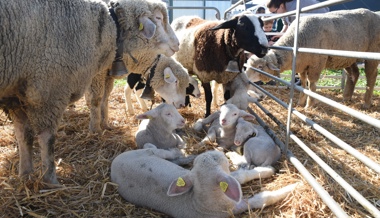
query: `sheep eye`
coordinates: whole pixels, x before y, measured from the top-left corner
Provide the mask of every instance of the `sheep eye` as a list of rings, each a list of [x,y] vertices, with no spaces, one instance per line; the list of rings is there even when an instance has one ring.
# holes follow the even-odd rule
[[[234,113],[234,116],[238,115],[236,114],[238,113]]]

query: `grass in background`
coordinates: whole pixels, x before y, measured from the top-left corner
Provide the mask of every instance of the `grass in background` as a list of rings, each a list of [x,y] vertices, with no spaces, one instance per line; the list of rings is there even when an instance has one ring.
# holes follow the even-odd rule
[[[323,70],[321,74],[320,80],[318,81],[317,86],[335,86],[337,90],[341,91],[340,89],[341,85],[341,79],[339,78],[325,78],[325,76],[341,76],[342,74],[343,69],[341,70]],[[364,70],[364,68],[359,68],[360,72],[360,76],[364,76],[364,78],[359,78],[358,83],[357,81],[356,87],[365,87],[366,85],[366,80]],[[380,87],[380,70],[378,70],[378,76],[375,85],[375,87]],[[280,74],[291,75],[291,70],[287,70]],[[373,95],[380,95],[380,90],[375,90]],[[361,90],[355,89],[356,92],[363,93],[365,92],[365,90]],[[290,78],[284,77],[283,79],[290,82]]]

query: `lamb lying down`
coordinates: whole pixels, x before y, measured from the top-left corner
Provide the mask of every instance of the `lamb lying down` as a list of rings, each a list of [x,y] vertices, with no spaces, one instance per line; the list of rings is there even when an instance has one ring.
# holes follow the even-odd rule
[[[269,205],[274,204],[288,196],[295,188],[296,184],[289,185],[276,191],[267,191],[261,192],[248,199],[242,199],[242,192],[240,184],[257,178],[268,178],[274,174],[273,168],[269,167],[260,167],[250,170],[239,170],[230,174],[229,169],[229,162],[222,152],[216,151],[208,151],[201,154],[195,159],[193,167],[190,171],[163,159],[163,156],[168,156],[167,152],[172,152],[163,150],[158,151],[154,149],[140,149],[122,153],[113,160],[111,167],[111,180],[118,185],[118,191],[124,199],[133,204],[153,209],[169,215],[173,217],[186,218],[209,218],[213,217],[218,218],[229,217],[233,214],[238,214],[248,210],[248,208],[262,208]]]
[[[180,149],[185,148],[186,144],[181,137],[181,136],[175,133],[175,129],[182,128],[185,126],[185,120],[179,113],[175,107],[171,104],[162,103],[155,108],[142,114],[136,116],[137,119],[141,119],[144,120],[140,123],[139,128],[135,134],[135,138],[136,144],[138,148],[156,148],[161,149],[172,150],[176,150],[177,153],[180,152]],[[185,158],[185,154],[186,153],[182,152],[182,157],[176,160],[178,164],[183,165],[193,161],[195,156],[191,155]]]
[[[234,140],[236,129],[237,122],[239,117],[246,119],[254,120],[255,118],[253,115],[248,113],[243,110],[241,110],[233,104],[225,104],[221,106],[220,111],[215,112],[206,118],[197,120],[193,127],[197,131],[201,131],[202,129],[207,129],[207,136],[199,143],[199,146],[202,146],[208,143],[212,143],[212,142],[216,141],[219,146],[225,149],[230,149],[234,144]],[[210,123],[211,123],[208,129],[205,126]]]
[[[270,166],[274,164],[279,160],[281,156],[281,152],[280,148],[276,145],[272,138],[268,135],[263,127],[259,125],[256,125],[241,118],[239,118],[236,127],[236,132],[234,141],[236,146],[243,146],[243,150],[244,156],[239,155],[235,152],[229,152],[226,154],[231,160],[233,164],[244,167],[259,166]]]

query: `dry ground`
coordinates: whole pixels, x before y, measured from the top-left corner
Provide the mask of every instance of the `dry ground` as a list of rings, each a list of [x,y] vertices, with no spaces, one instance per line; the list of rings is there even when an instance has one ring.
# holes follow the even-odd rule
[[[0,217],[157,217],[168,217],[158,212],[136,206],[125,201],[118,194],[115,186],[109,179],[111,161],[120,153],[136,148],[133,136],[138,126],[138,121],[125,113],[122,87],[115,87],[110,100],[110,121],[115,128],[111,131],[104,131],[102,135],[90,134],[88,130],[89,118],[89,111],[83,99],[76,103],[76,107],[67,109],[60,125],[55,151],[58,179],[64,187],[56,189],[45,189],[40,181],[40,159],[38,145],[34,148],[34,160],[36,171],[28,181],[20,181],[17,175],[19,158],[12,125],[0,109]],[[251,210],[237,217],[334,217],[334,215],[292,165],[283,155],[275,167],[279,171],[272,178],[252,181],[242,186],[244,195],[248,197],[262,190],[273,190],[295,182],[302,183],[291,195],[282,202],[262,209]],[[380,179],[378,174],[371,170],[298,119],[293,116],[291,130],[370,202],[380,204]],[[380,164],[380,130],[327,106],[320,103],[316,109],[305,111],[301,107],[296,108],[318,123],[373,160]],[[325,189],[351,217],[370,217],[372,216],[343,189],[301,149],[292,141],[288,147]],[[203,117],[205,105],[202,95],[201,99],[191,99],[193,107],[181,109],[180,113],[187,119],[184,138],[190,146],[200,140],[205,135],[195,133],[190,127],[197,119]],[[285,124],[287,111],[268,98],[260,103]],[[281,140],[285,142],[285,132],[265,115],[253,104],[252,109],[262,117]],[[373,107],[365,113],[380,120],[380,97],[375,95]],[[342,100],[342,93],[327,90],[319,92],[337,101]],[[355,94],[353,103],[349,106],[359,111],[364,94]],[[288,102],[288,90],[273,90],[276,96]],[[212,145],[191,152],[198,153],[212,149]],[[141,114],[141,109],[135,111]],[[139,105],[134,102],[135,108]]]

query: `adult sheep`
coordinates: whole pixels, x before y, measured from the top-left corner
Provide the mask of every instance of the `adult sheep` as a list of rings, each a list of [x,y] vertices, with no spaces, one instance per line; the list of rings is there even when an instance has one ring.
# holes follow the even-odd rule
[[[130,203],[160,211],[175,218],[225,218],[233,216],[253,208],[262,208],[276,203],[286,197],[296,188],[297,184],[292,184],[274,191],[265,191],[255,194],[253,197],[242,199],[242,195],[241,184],[254,179],[267,178],[274,174],[273,168],[269,167],[260,167],[249,170],[240,170],[230,173],[228,160],[222,152],[216,151],[208,151],[201,154],[195,159],[191,170],[185,169],[164,159],[171,151],[156,149],[139,149],[122,153],[113,160],[111,166],[111,180],[118,185],[118,191],[122,197]]]
[[[13,1],[0,1],[0,62],[0,107],[8,113],[14,124],[16,138],[18,143],[20,156],[19,169],[19,175],[23,177],[33,171],[32,150],[34,138],[36,135],[41,151],[43,181],[52,184],[58,184],[54,161],[54,147],[57,129],[64,111],[69,104],[81,98],[97,73],[106,71],[107,67],[111,66],[115,56],[117,34],[115,22],[110,15],[108,7],[104,2],[95,0],[90,1],[84,0],[41,1],[37,0],[15,0]],[[150,38],[155,34],[156,24],[152,22],[153,16],[149,9],[148,2],[139,0],[138,16],[134,16],[128,23],[120,22],[121,28],[128,28],[125,37],[125,51],[132,51],[135,38]],[[125,20],[125,12],[132,8],[130,1],[120,0],[119,6],[115,9],[120,19]],[[141,31],[137,31],[141,25],[145,26]]]
[[[197,75],[204,89],[206,102],[206,118],[211,112],[211,105],[212,97],[210,81],[214,80],[219,83],[224,84],[228,83],[236,77],[237,73],[242,72],[243,63],[245,58],[244,54],[244,50],[251,52],[259,57],[263,57],[268,52],[268,42],[262,28],[263,22],[253,14],[246,13],[237,16],[227,21],[207,21],[197,17],[190,17],[186,16],[175,19],[171,25],[176,32],[180,42],[180,49],[174,56],[184,67],[188,69],[189,73]]]
[[[157,55],[162,54],[166,56],[172,56],[179,48],[179,42],[174,32],[169,23],[166,4],[159,0],[147,0],[143,1],[137,0],[123,0],[118,4],[128,9],[125,14],[123,22],[128,26],[124,30],[128,37],[133,37],[133,41],[129,40],[124,40],[124,53],[123,60],[127,67],[129,72],[145,74],[157,61]],[[113,88],[114,80],[123,77],[107,75],[111,66],[109,68],[98,74],[93,80],[91,86],[86,94],[86,99],[90,108],[90,131],[100,133],[105,129],[110,129],[108,122],[108,98]],[[135,20],[139,14],[148,14],[155,25],[156,31],[149,40],[139,36],[139,29],[145,30],[145,25],[140,25]]]
[[[345,50],[365,52],[379,52],[380,50],[380,15],[365,9],[358,9],[354,10],[344,10],[331,12],[321,15],[317,15],[302,17],[300,21],[298,43],[298,47],[340,50]],[[356,63],[359,59],[334,56],[304,53],[297,56],[296,71],[300,75],[302,87],[305,88],[307,81],[309,90],[316,92],[316,84],[323,69],[340,69],[344,68],[347,72],[348,77],[343,95],[344,101],[351,100],[355,85],[358,79],[359,73]],[[276,70],[282,71],[291,69],[292,65],[292,53],[281,50],[274,50],[269,52],[267,56],[261,59],[252,56],[248,61],[248,65],[262,69],[272,74],[276,74]],[[380,61],[376,60],[365,60],[365,72],[367,81],[367,85],[363,107],[365,110],[371,106],[371,101],[377,74],[377,67]],[[296,22],[293,22],[288,31],[276,42],[275,46],[293,46],[294,42],[295,26]],[[314,99],[300,92],[299,106],[311,107],[314,105]],[[247,69],[247,73],[251,79],[259,74],[251,69]],[[266,82],[268,78],[261,77]]]

